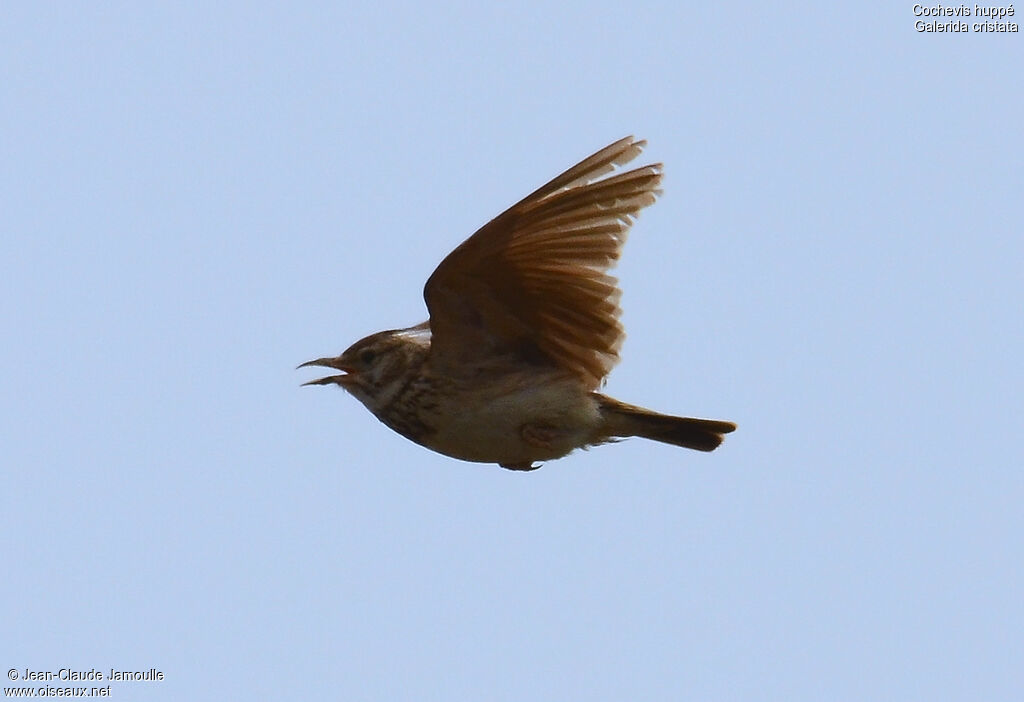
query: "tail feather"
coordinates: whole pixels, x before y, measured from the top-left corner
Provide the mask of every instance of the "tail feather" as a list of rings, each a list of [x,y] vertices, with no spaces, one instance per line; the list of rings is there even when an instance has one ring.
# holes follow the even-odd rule
[[[734,423],[723,421],[671,416],[657,413],[640,407],[627,404],[595,393],[599,401],[602,414],[606,421],[606,430],[609,437],[623,437],[636,436],[674,445],[701,451],[712,451],[722,443],[725,434],[735,431],[736,427]]]

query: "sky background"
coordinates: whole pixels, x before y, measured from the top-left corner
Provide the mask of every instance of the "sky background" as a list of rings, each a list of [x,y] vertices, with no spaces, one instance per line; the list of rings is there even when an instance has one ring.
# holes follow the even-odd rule
[[[1024,555],[1022,131],[1021,34],[917,34],[912,3],[558,3],[326,4],[319,3],[5,3],[0,22],[0,212],[0,459],[2,669],[162,670],[164,682],[112,683],[114,699],[565,700],[1018,700],[1024,697]],[[577,160],[628,133],[650,140],[640,162],[665,162],[664,196],[637,221],[618,270],[628,337],[606,392],[661,411],[737,421],[739,429],[712,455],[636,440],[578,453],[525,475],[441,457],[392,433],[337,388],[302,388],[298,362],[339,352],[362,335],[423,320],[422,285],[439,260],[484,222]]]

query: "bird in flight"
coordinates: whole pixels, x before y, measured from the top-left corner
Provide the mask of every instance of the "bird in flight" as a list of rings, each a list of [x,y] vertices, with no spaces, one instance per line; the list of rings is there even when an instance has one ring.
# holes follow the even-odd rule
[[[713,451],[736,426],[732,422],[665,415],[619,401],[596,391],[617,361],[625,333],[620,321],[618,281],[607,272],[617,262],[628,232],[641,209],[655,202],[662,175],[661,163],[613,173],[640,153],[646,142],[628,136],[609,145],[562,173],[487,223],[449,254],[428,279],[423,292],[430,319],[413,327],[378,332],[356,342],[338,356],[319,358],[302,364],[341,371],[303,385],[338,385],[364,404],[381,422],[410,440],[446,456],[523,471],[539,468],[538,463],[562,457],[575,450],[634,436],[701,451]]]

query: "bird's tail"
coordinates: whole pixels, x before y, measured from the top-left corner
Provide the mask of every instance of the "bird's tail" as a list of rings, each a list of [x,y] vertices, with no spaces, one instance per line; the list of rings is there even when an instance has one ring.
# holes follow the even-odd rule
[[[609,437],[625,437],[636,436],[674,445],[702,451],[712,451],[722,443],[724,435],[735,430],[736,425],[730,422],[664,415],[640,407],[627,404],[606,396],[595,393],[600,405],[601,413],[605,420],[605,431]]]

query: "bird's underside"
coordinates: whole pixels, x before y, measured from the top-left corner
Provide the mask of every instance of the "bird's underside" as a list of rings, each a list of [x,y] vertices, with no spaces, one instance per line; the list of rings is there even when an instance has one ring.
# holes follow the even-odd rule
[[[306,363],[343,371],[309,384],[337,384],[350,392],[388,426],[428,448],[463,460],[497,463],[512,470],[533,470],[536,462],[559,458],[574,450],[633,435],[703,451],[712,451],[735,426],[728,422],[667,416],[614,400],[595,392],[618,359],[624,335],[620,321],[618,282],[608,272],[618,259],[629,229],[641,209],[655,202],[662,175],[660,163],[612,174],[639,154],[645,142],[628,137],[606,147],[555,178],[483,226],[442,261],[425,285],[424,296],[430,315],[429,322],[407,329],[380,332],[362,339],[340,355]]]

